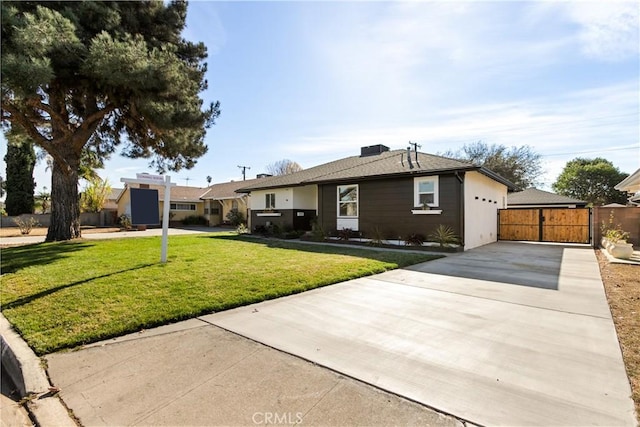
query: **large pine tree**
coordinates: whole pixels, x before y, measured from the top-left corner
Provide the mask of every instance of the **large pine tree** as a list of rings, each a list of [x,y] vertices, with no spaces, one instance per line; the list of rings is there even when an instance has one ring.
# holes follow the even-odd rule
[[[206,46],[187,41],[180,36],[185,24],[187,5],[183,0],[166,4],[162,1],[104,2],[100,1],[68,2],[61,1],[37,2],[2,1],[2,71],[2,121],[12,127],[19,126],[53,158],[51,196],[53,213],[46,241],[73,239],[80,236],[78,182],[81,154],[88,151],[103,160],[121,146],[123,155],[133,158],[149,158],[158,171],[190,168],[207,150],[204,140],[205,131],[219,114],[219,103],[204,108],[199,93],[206,89]]]

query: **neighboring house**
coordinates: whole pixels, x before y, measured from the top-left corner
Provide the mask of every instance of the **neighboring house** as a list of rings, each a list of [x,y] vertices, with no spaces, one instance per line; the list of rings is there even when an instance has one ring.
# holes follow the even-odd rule
[[[640,205],[640,168],[616,185],[614,188],[619,191],[626,192],[629,196],[628,200],[631,204],[636,205]]]
[[[248,215],[248,194],[235,192],[239,189],[258,182],[263,178],[242,181],[233,181],[225,183],[214,184],[209,187],[207,193],[202,196],[204,203],[204,214],[207,218],[210,225],[214,226],[228,222],[227,217],[228,213],[236,209],[246,220]]]
[[[205,210],[205,203],[201,197],[208,192],[208,188],[203,188],[183,186],[173,186],[170,192],[170,211],[172,214],[171,221],[180,221],[189,216],[204,216]],[[124,214],[131,215],[130,196],[130,187],[128,184],[121,193],[117,200],[118,210],[118,217]],[[138,184],[133,184],[133,188],[149,188],[158,190],[159,204],[159,215],[161,220],[164,203],[164,187],[152,185]]]
[[[313,219],[327,232],[349,229],[362,233],[363,237],[373,234],[377,228],[388,239],[404,238],[411,234],[429,235],[440,224],[450,226],[461,239],[464,250],[497,241],[497,210],[507,206],[507,190],[513,188],[513,184],[489,170],[469,163],[434,155],[406,150],[390,150],[385,145],[362,147],[360,156],[348,157],[291,174],[266,178],[238,190],[250,194],[251,228],[273,224],[300,230],[309,230]]]
[[[588,202],[580,200],[533,188],[529,188],[519,192],[510,193],[507,198],[507,205],[508,209],[521,208],[582,208],[587,206]]]
[[[103,207],[104,210],[116,210],[117,212],[118,206],[117,201],[121,194],[124,190],[124,188],[112,188],[110,193],[107,197],[105,205]]]

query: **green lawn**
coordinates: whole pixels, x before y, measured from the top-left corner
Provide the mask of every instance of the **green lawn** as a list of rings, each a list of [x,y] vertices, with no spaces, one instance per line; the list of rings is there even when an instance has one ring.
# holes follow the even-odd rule
[[[2,279],[2,312],[35,351],[41,355],[64,348],[72,347],[179,320],[291,294],[436,258],[431,255],[398,251],[375,251],[327,245],[313,245],[271,240],[259,240],[227,233],[170,237],[168,263],[160,264],[160,237],[50,243],[3,249],[1,263]]]

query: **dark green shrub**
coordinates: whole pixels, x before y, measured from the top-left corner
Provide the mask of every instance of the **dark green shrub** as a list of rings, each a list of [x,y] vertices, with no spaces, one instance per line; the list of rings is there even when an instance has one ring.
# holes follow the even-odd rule
[[[416,233],[408,235],[405,239],[405,244],[409,246],[422,246],[425,240],[425,237],[421,234]]]
[[[343,240],[348,241],[352,236],[353,238],[353,230],[350,228],[344,228],[337,231],[337,236],[339,240]]]
[[[183,225],[207,225],[208,223],[207,219],[204,216],[200,215],[193,215],[185,217],[182,221],[181,221]]]

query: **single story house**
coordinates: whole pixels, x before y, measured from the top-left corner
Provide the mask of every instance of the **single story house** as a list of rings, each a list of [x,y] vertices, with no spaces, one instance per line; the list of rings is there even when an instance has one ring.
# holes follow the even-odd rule
[[[227,223],[227,214],[233,210],[238,210],[246,219],[248,215],[248,194],[235,192],[240,188],[255,183],[269,175],[260,175],[259,178],[242,181],[232,181],[224,183],[214,184],[205,188],[182,186],[171,186],[171,203],[170,207],[171,221],[180,221],[189,216],[203,216],[211,226]],[[118,192],[114,202],[118,211],[116,215],[131,214],[129,183],[122,189],[115,189],[112,193]],[[138,184],[130,184],[135,188],[147,188],[158,189],[159,205],[159,214],[162,218],[164,198],[164,187],[152,185]]]
[[[245,219],[248,219],[248,215],[249,195],[245,193],[238,193],[237,190],[243,187],[249,186],[265,178],[258,178],[242,181],[233,181],[211,185],[206,193],[201,197],[204,202],[204,214],[210,225],[219,225],[227,222],[227,216],[230,211],[235,210],[242,214]]]
[[[107,196],[105,204],[102,209],[109,210],[117,210],[118,206],[117,201],[121,194],[124,190],[124,188],[112,188],[110,192]]]
[[[588,202],[533,188],[529,188],[519,192],[509,193],[507,199],[507,207],[510,209],[518,208],[522,209],[529,208],[583,208],[587,206]]]
[[[497,241],[497,210],[507,206],[507,192],[514,187],[512,183],[489,170],[466,162],[410,150],[391,150],[382,144],[361,148],[360,155],[345,158],[290,174],[265,178],[236,191],[250,194],[250,212],[252,228],[273,224],[300,230],[309,230],[313,220],[327,232],[350,229],[367,237],[377,230],[383,233],[386,239],[403,239],[412,234],[430,235],[440,224],[453,228],[465,250]]]
[[[182,186],[171,187],[170,198],[170,203],[171,221],[180,221],[189,216],[204,216],[205,212],[205,203],[202,197],[207,193],[209,189],[205,188]],[[155,185],[137,184],[127,184],[117,199],[118,213],[118,217],[124,214],[131,215],[130,194],[130,188],[149,188],[158,190],[159,204],[159,217],[161,220],[164,203],[164,187]]]
[[[640,168],[616,185],[614,188],[619,191],[626,192],[629,196],[628,200],[630,204],[636,205],[640,205]]]

